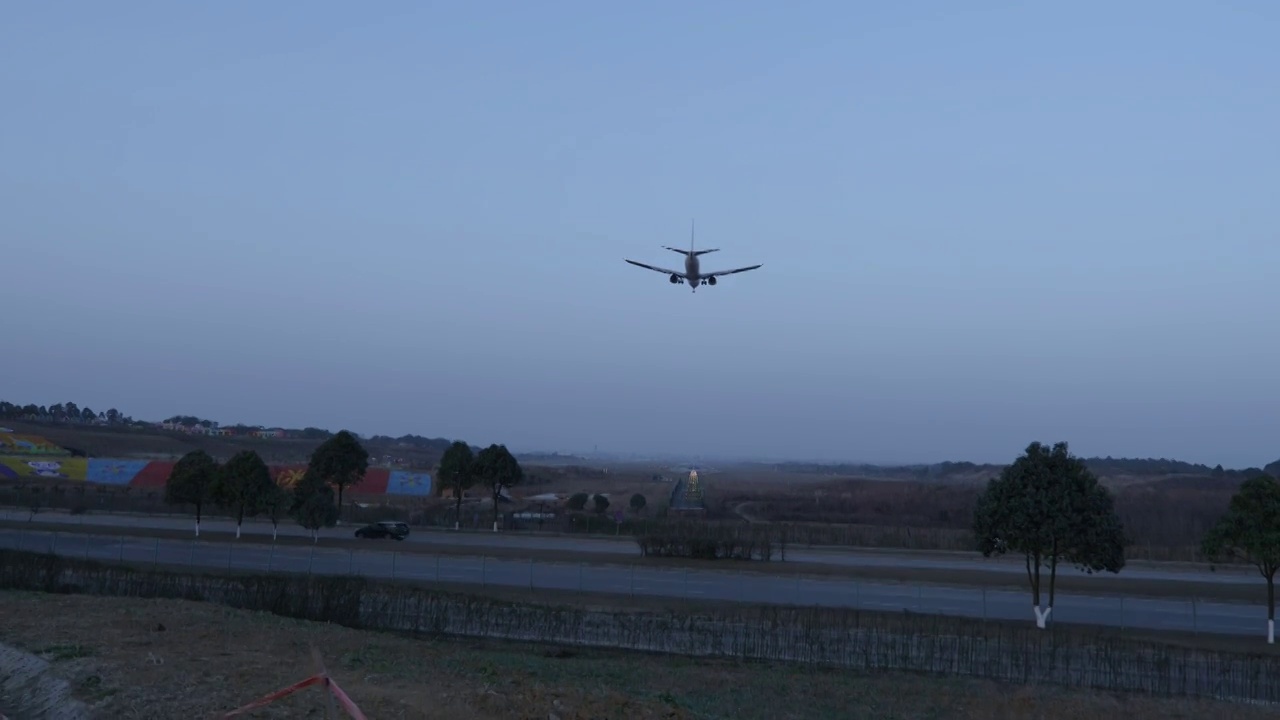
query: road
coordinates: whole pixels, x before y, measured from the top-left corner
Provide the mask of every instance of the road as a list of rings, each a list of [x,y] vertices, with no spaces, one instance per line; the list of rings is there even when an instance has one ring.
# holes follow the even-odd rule
[[[787,548],[787,561],[858,568],[888,567],[964,571],[1025,573],[1022,557],[984,558],[975,554],[846,548],[811,549],[807,548]],[[455,532],[435,529],[415,528],[405,542],[420,545],[484,548],[522,548],[614,557],[603,562],[639,556],[639,548],[633,539],[624,536],[618,539],[513,533]],[[1191,582],[1259,584],[1262,578],[1250,567],[1222,567],[1213,572],[1170,564],[1132,562],[1118,575],[1127,579]],[[73,515],[63,512],[47,512],[35,516],[41,522],[106,527],[126,527],[180,530],[194,530],[193,519],[180,517],[121,515]],[[245,537],[270,538],[272,530],[270,523],[257,520],[244,522],[242,533]],[[235,523],[222,517],[202,520],[201,531],[235,532]],[[310,532],[290,521],[279,525],[279,535],[308,537]],[[0,520],[25,521],[31,516],[25,510],[0,509]],[[321,530],[321,537],[349,536],[359,524]],[[1090,577],[1073,567],[1059,566],[1058,575],[1065,577]],[[1092,577],[1107,578],[1116,576],[1105,573]]]
[[[1028,593],[991,589],[738,573],[717,570],[636,568],[627,565],[491,559],[396,552],[391,543],[367,550],[280,546],[246,539],[236,543],[123,537],[101,534],[0,529],[0,548],[47,551],[70,557],[152,563],[203,568],[305,572],[449,583],[461,583],[663,597],[858,608],[879,611],[910,611],[979,618],[1033,620]],[[1058,594],[1052,618],[1065,623],[1086,623],[1128,628],[1206,632],[1239,635],[1260,635],[1265,631],[1266,607],[1258,604],[1086,596]]]

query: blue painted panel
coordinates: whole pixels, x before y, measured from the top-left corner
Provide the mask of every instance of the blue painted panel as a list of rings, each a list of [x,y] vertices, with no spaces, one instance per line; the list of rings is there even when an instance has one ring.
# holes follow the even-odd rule
[[[400,495],[427,496],[431,494],[432,480],[430,474],[425,472],[393,471],[390,475],[386,492],[390,495]]]
[[[145,460],[111,459],[89,458],[86,479],[89,483],[120,486],[128,485],[150,462]]]

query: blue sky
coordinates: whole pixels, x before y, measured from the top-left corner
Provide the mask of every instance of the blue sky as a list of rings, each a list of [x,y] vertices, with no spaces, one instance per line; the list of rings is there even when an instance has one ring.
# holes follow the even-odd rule
[[[1280,6],[1270,2],[968,3],[548,2],[215,3],[49,2],[7,5],[0,23],[0,266],[0,330],[7,341],[0,396],[18,402],[71,401],[152,418],[185,412],[220,420],[504,442],[513,448],[760,456],[878,461],[1011,460],[1032,440],[1067,440],[1080,455],[1161,456],[1240,467],[1280,458],[1280,335],[1276,332],[1280,165]],[[692,218],[708,269],[763,263],[764,267],[696,292],[623,262],[680,263],[663,245],[687,246]]]

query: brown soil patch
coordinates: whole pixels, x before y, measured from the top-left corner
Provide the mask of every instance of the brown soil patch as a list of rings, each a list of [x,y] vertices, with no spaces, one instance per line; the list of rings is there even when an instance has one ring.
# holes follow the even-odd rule
[[[0,641],[46,656],[82,700],[96,704],[105,718],[210,718],[312,674],[311,648],[319,648],[332,675],[370,718],[502,719],[777,718],[1031,718],[1072,720],[1083,717],[1170,718],[1261,718],[1274,716],[1264,708],[1041,688],[1014,688],[989,682],[895,674],[875,675],[768,664],[701,660],[497,642],[418,639],[293,620],[187,601],[104,598],[0,592]],[[313,687],[247,717],[324,718],[323,694]]]

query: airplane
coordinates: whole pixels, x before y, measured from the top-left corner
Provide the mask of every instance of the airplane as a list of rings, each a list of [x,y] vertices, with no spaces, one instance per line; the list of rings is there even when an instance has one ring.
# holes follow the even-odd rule
[[[670,284],[679,284],[686,281],[691,287],[694,293],[699,285],[716,285],[717,277],[739,273],[760,268],[761,264],[724,271],[718,271],[707,273],[701,273],[699,257],[705,254],[718,251],[718,248],[698,250],[694,250],[694,227],[691,221],[691,244],[689,250],[685,250],[664,246],[668,250],[685,255],[685,271],[681,272],[654,266],[627,259],[625,261],[633,265],[669,275]]]

